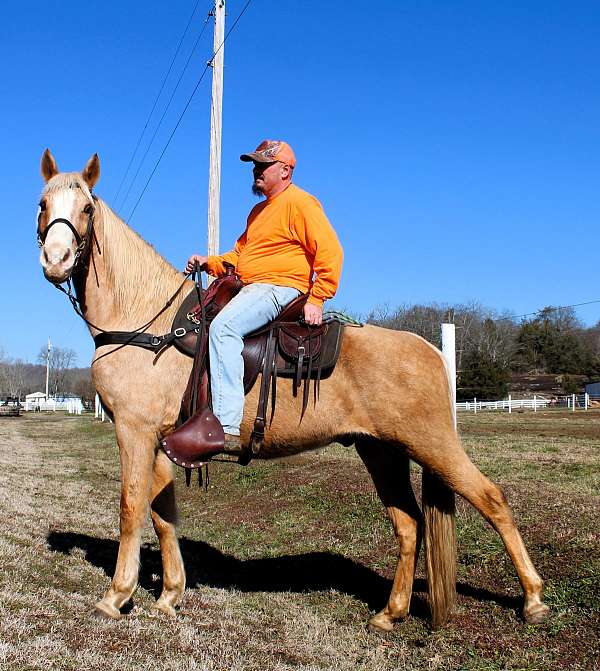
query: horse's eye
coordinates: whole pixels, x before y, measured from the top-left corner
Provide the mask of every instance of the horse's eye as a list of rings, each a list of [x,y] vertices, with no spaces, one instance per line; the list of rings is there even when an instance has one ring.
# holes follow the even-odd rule
[[[93,210],[92,205],[88,203],[84,208],[83,211],[86,214],[90,214]]]
[[[39,204],[40,209],[42,212],[46,210],[46,203],[43,199]]]

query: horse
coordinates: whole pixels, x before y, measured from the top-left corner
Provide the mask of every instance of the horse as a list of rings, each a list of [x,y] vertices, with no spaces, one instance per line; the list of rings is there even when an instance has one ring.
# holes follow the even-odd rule
[[[293,396],[291,379],[278,382],[277,411],[258,458],[276,458],[322,447],[336,441],[355,448],[368,471],[391,522],[398,543],[399,555],[390,595],[384,608],[369,619],[371,629],[386,632],[408,615],[417,557],[424,539],[430,609],[434,628],[448,621],[456,596],[455,493],[467,500],[498,532],[512,561],[524,593],[523,618],[528,623],[542,622],[550,611],[542,598],[543,584],[530,559],[502,491],[473,464],[462,447],[456,428],[449,372],[441,352],[418,335],[367,325],[346,330],[337,364],[330,378],[322,382],[319,401],[308,409],[299,424],[301,398]],[[95,607],[95,613],[108,618],[121,619],[121,608],[131,599],[138,582],[141,535],[149,511],[159,541],[163,570],[162,591],[153,607],[172,617],[185,589],[185,571],[176,533],[177,518],[172,464],[160,447],[161,439],[175,429],[192,361],[171,346],[156,357],[153,352],[131,346],[104,345],[96,350],[92,364],[92,379],[103,405],[114,419],[121,466],[120,537],[117,561],[110,587]],[[159,313],[152,327],[159,333],[167,333],[186,292],[181,292],[168,308],[163,308],[185,278],[115,214],[105,202],[91,193],[100,176],[100,160],[95,153],[81,172],[61,173],[48,148],[41,158],[41,172],[45,181],[38,211],[38,235],[44,276],[54,285],[72,281],[78,306],[94,336],[98,329],[133,331]],[[249,440],[259,384],[247,395],[241,431],[242,445]],[[410,459],[422,466],[422,505],[418,505],[409,477]]]

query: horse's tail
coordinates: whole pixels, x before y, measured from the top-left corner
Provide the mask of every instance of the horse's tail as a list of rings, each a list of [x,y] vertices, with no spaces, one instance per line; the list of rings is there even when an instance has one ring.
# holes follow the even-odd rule
[[[441,627],[448,619],[456,599],[456,548],[455,525],[455,503],[454,492],[432,472],[424,467],[422,479],[422,502],[425,531],[424,535],[429,599],[433,628]]]

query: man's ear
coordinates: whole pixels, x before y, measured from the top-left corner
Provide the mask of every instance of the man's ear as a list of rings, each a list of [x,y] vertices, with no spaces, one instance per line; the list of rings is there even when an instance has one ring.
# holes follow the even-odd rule
[[[88,161],[82,173],[83,179],[87,184],[91,191],[100,177],[100,163],[99,158],[96,152]]]
[[[46,183],[54,176],[59,172],[56,162],[49,149],[47,148],[44,152],[41,161],[41,173]]]

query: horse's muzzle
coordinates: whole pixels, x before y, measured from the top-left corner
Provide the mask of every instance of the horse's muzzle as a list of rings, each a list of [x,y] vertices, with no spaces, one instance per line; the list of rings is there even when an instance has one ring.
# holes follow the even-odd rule
[[[75,256],[71,248],[62,246],[49,245],[47,249],[44,245],[41,250],[40,261],[46,279],[55,284],[65,282],[71,275],[74,266]]]

